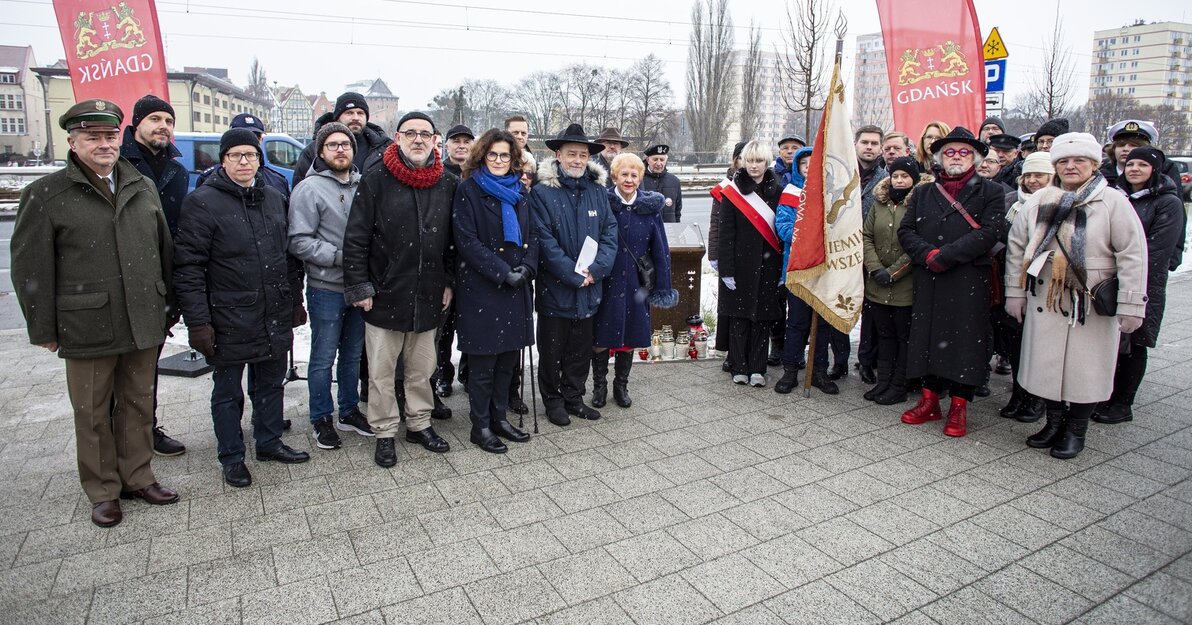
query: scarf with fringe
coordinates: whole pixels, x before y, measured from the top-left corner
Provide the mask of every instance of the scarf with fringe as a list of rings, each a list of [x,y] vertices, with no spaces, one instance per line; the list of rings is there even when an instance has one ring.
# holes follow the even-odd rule
[[[1081,287],[1078,275],[1086,275],[1085,258],[1087,216],[1083,206],[1091,195],[1107,185],[1101,172],[1097,172],[1076,191],[1063,191],[1058,200],[1040,204],[1031,238],[1026,247],[1022,271],[1019,281],[1020,287],[1036,296],[1036,282],[1028,274],[1030,265],[1040,256],[1048,252],[1048,247],[1053,240],[1057,240],[1067,252],[1056,250],[1051,259],[1051,274],[1045,299],[1047,311],[1063,312],[1064,298],[1069,299],[1072,313],[1070,320],[1083,324],[1088,303],[1086,290]]]

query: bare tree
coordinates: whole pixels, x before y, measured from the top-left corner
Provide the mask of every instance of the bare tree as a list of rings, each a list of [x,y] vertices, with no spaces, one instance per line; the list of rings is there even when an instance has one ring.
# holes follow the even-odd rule
[[[750,138],[755,136],[760,116],[760,106],[762,95],[762,76],[761,31],[755,24],[751,23],[749,33],[749,44],[745,56],[740,78],[741,96],[742,106],[739,117],[740,127],[740,137],[745,138]]]
[[[594,90],[591,108],[592,129],[598,129],[611,126],[619,127],[616,120],[621,117],[620,107],[628,80],[626,72],[615,69],[611,70],[605,69],[598,73],[594,80]]]
[[[529,121],[531,134],[542,135],[556,131],[564,112],[565,104],[559,100],[562,90],[560,77],[553,72],[539,71],[531,74],[519,82],[515,90],[515,103],[518,110],[524,111]]]
[[[651,54],[633,65],[629,71],[628,85],[631,96],[629,104],[627,131],[642,142],[642,148],[658,141],[659,137],[674,120],[672,108],[673,92],[665,74],[663,63],[657,56]]]
[[[463,83],[468,100],[468,108],[471,114],[467,122],[478,135],[486,129],[502,126],[503,120],[508,115],[511,96],[511,91],[493,80],[468,80]]]
[[[790,112],[803,114],[803,135],[810,140],[813,135],[813,119],[817,111],[822,111],[831,58],[828,46],[832,32],[829,22],[831,16],[837,12],[832,0],[793,0],[787,5],[786,18],[782,26],[783,47],[777,51],[781,88],[785,106]]]
[[[1064,44],[1063,26],[1058,3],[1052,31],[1045,42],[1045,49],[1039,73],[1031,80],[1033,88],[1029,95],[1026,106],[1028,112],[1042,117],[1046,120],[1064,116],[1068,110],[1075,88],[1072,76],[1074,68],[1070,48]]]
[[[270,92],[266,72],[255,56],[250,66],[247,85],[244,91],[250,96],[257,99],[269,99]]]
[[[565,104],[566,109],[565,114],[567,120],[574,123],[578,123],[587,130],[587,121],[601,82],[599,78],[603,69],[584,63],[569,65],[561,73],[560,86],[562,90],[561,99]]]
[[[728,129],[732,121],[732,97],[734,82],[732,64],[734,33],[727,0],[696,0],[691,11],[692,34],[690,39],[686,72],[687,92],[685,116],[689,125],[694,151],[698,153],[718,153],[726,141]]]

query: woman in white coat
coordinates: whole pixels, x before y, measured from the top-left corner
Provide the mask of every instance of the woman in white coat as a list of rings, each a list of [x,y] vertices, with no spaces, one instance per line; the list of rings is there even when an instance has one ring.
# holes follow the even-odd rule
[[[1019,382],[1025,390],[1047,401],[1046,427],[1026,440],[1029,447],[1050,447],[1053,458],[1073,458],[1082,451],[1089,418],[1098,402],[1106,401],[1111,394],[1120,333],[1129,333],[1142,326],[1146,291],[1146,246],[1139,219],[1124,194],[1108,186],[1098,169],[1102,150],[1094,137],[1086,133],[1066,133],[1054,139],[1050,154],[1060,185],[1035,192],[1016,217],[1009,236],[1006,275],[1006,311],[1024,324]],[[1116,275],[1119,280],[1116,316],[1105,316],[1095,313],[1088,290]]]

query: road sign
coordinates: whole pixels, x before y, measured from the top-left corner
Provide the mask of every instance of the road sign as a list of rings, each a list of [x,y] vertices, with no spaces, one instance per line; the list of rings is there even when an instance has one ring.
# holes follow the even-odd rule
[[[985,103],[986,110],[990,112],[997,111],[1001,111],[1003,108],[1003,98],[1004,94],[1001,92],[986,92]]]
[[[1005,81],[1006,59],[985,62],[985,88],[986,92],[999,92],[1004,91]]]
[[[983,44],[983,57],[985,61],[1004,59],[1008,57],[1008,52],[997,27],[994,27]]]

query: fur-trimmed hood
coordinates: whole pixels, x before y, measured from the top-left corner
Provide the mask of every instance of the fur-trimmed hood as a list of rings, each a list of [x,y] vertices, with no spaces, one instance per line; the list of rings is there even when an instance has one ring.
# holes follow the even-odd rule
[[[631,208],[636,213],[640,215],[648,215],[659,214],[665,204],[666,197],[660,193],[641,189],[639,188],[634,202]],[[624,206],[624,202],[614,187],[607,190],[610,207]]]
[[[892,187],[891,179],[888,177],[879,181],[874,189],[874,198],[878,203],[885,204],[890,203],[890,191]],[[919,187],[935,183],[935,176],[924,173],[920,175],[918,182],[913,187],[912,192]],[[908,194],[903,200],[904,204],[911,194]]]
[[[539,166],[537,174],[538,183],[551,188],[561,188],[562,184],[560,177],[557,157],[546,157]],[[608,179],[608,172],[598,163],[588,160],[585,177],[601,187],[605,187]]]

